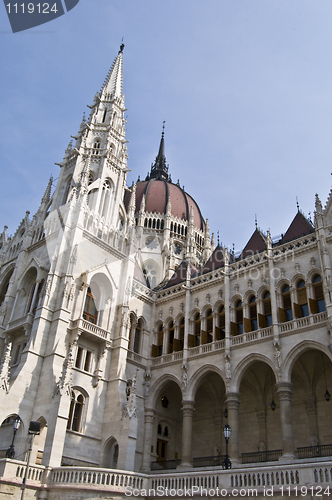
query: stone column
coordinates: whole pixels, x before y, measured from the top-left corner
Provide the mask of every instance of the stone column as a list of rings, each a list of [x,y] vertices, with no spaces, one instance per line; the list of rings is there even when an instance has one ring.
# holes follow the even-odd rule
[[[292,420],[291,407],[291,394],[292,396],[291,386],[292,384],[288,382],[284,382],[276,384],[278,397],[279,397],[280,407],[281,426],[282,434],[282,450],[283,454],[282,458],[289,459],[294,458],[294,440]]]
[[[194,401],[183,401],[182,404],[183,421],[182,430],[182,447],[181,462],[180,467],[185,468],[192,467],[192,421],[194,409]]]
[[[36,300],[38,289],[39,285],[41,281],[39,278],[38,280],[36,280],[34,289],[33,296],[31,303],[30,308],[28,312],[30,314],[32,313]]]
[[[229,439],[229,454],[230,460],[234,463],[239,463],[239,446],[238,423],[238,410],[240,402],[240,393],[226,393],[226,404],[228,412],[228,422],[231,429],[231,435]]]
[[[155,415],[155,410],[150,408],[145,408],[144,420],[145,428],[144,440],[143,457],[142,466],[141,468],[142,472],[147,472],[151,469],[150,465],[151,459],[151,448],[153,433],[153,427]]]

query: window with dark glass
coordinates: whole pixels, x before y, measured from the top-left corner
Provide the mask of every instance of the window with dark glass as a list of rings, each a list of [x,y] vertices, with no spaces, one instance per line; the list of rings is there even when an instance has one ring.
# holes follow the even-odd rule
[[[82,415],[84,400],[83,394],[76,394],[72,390],[71,397],[71,401],[68,420],[67,425],[67,429],[75,431],[80,432],[82,424],[81,419],[82,419]]]
[[[243,319],[243,305],[241,300],[238,300],[236,304],[235,310],[236,330],[236,335],[243,334],[244,330]]]
[[[291,300],[290,289],[289,285],[284,285],[281,292],[282,304],[282,308],[279,308],[279,316],[280,322],[285,322],[290,321],[293,319],[292,308]]]
[[[300,280],[297,284],[297,304],[295,304],[295,309],[296,315],[298,318],[305,317],[309,315],[309,310],[308,305],[306,288],[304,280]]]
[[[209,309],[206,314],[206,327],[207,339],[207,343],[209,343],[213,341],[213,316],[212,309]]]
[[[195,346],[199,346],[200,344],[201,327],[201,323],[200,314],[197,312],[194,317],[194,332],[195,342]]]
[[[169,325],[169,329],[168,344],[168,353],[172,353],[173,352],[174,334],[174,323],[172,320]]]
[[[218,316],[219,320],[219,324],[216,328],[216,340],[221,340],[225,338],[225,310],[224,305],[221,305],[219,309]]]
[[[142,321],[143,320],[139,319],[136,326],[134,340],[134,344],[133,349],[135,353],[139,353],[140,345],[141,334],[142,326]]]
[[[270,292],[266,291],[263,296],[263,315],[265,320],[264,323],[264,327],[267,327],[272,326],[272,316],[271,301]]]
[[[310,308],[312,313],[314,314],[326,311],[324,296],[322,283],[322,279],[320,275],[315,275],[312,281],[313,285],[313,290],[314,300],[310,300]]]
[[[86,297],[83,314],[83,318],[88,321],[94,324],[98,323],[97,322],[97,309],[95,304],[95,300],[92,294],[90,287],[89,287],[87,291]]]
[[[250,328],[251,330],[249,331],[253,331],[257,330],[258,326],[257,315],[256,296],[252,296],[249,301],[249,310]]]

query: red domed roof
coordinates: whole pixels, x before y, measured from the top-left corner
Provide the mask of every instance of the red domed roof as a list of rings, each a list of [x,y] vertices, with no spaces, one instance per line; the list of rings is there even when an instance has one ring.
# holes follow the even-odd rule
[[[149,179],[151,180],[137,182],[136,191],[136,212],[139,212],[140,207],[142,200],[143,194],[145,194],[145,211],[149,213],[156,213],[165,214],[169,196],[171,203],[171,213],[173,216],[185,221],[189,221],[190,210],[192,205],[194,213],[194,223],[197,228],[204,231],[205,227],[205,223],[198,206],[194,199],[188,194],[178,185],[176,185],[169,181],[158,179]],[[127,192],[125,198],[125,205],[127,210],[130,198],[130,193]]]
[[[162,135],[158,154],[155,163],[152,165],[150,174],[145,181],[138,181],[136,185],[136,213],[139,212],[143,196],[145,193],[145,211],[148,213],[156,213],[165,214],[169,197],[171,204],[171,215],[184,221],[189,221],[191,207],[193,207],[194,217],[194,223],[197,228],[203,231],[205,230],[205,223],[199,208],[194,199],[183,190],[179,184],[173,184],[168,173],[168,166],[166,163],[164,137],[164,121]],[[127,210],[130,198],[130,194],[127,190],[124,201]]]

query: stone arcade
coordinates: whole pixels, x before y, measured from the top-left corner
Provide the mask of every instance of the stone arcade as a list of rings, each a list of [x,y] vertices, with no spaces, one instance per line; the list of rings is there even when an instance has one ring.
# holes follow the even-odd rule
[[[122,45],[100,92],[95,96],[88,119],[82,121],[74,143],[67,146],[54,193],[51,178],[34,217],[26,214],[12,238],[7,236],[7,226],[0,236],[0,499],[19,498],[28,444],[29,421],[39,421],[42,433],[34,439],[25,498],[70,499],[123,498],[128,487],[144,497],[141,491],[156,488],[222,488],[229,493],[234,488],[257,488],[259,497],[265,488],[326,487],[332,480],[332,370],[331,359],[332,309],[332,194],[324,207],[316,194],[314,224],[298,211],[283,235],[275,240],[257,228],[239,256],[216,243],[196,201],[178,185],[172,182],[166,161],[163,129],[158,155],[146,179],[127,187],[126,181],[128,169],[122,84],[123,49]],[[233,468],[224,471],[225,441],[222,429],[227,422],[232,429],[228,449]],[[20,423],[14,442],[15,458],[5,458],[13,438],[13,422],[18,416]],[[196,497],[208,494],[196,490]]]

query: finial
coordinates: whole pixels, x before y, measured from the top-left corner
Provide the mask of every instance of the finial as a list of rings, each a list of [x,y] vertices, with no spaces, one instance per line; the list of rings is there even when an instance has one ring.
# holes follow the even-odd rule
[[[296,198],[297,209],[299,212],[300,209],[297,195]]]
[[[217,237],[218,245],[219,247],[219,229],[217,232]]]
[[[124,41],[124,37],[122,37],[122,44],[121,42],[119,53],[123,53],[124,48],[125,46],[123,42]]]
[[[255,226],[257,230],[257,214],[255,214]]]
[[[163,121],[162,136],[164,136],[165,127],[165,123],[167,122]]]

